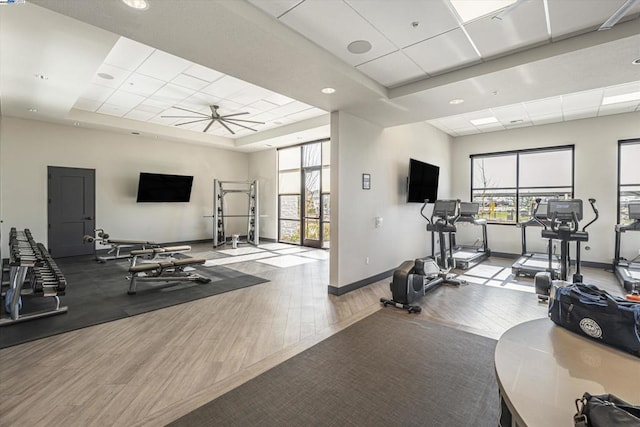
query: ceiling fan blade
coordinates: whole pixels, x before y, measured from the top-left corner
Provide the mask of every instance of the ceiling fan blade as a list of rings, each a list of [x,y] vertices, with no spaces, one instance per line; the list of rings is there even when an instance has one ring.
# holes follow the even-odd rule
[[[204,118],[206,119],[202,119],[186,122],[177,124],[174,126],[180,126],[195,123],[204,121],[211,120],[210,118]]]
[[[235,123],[232,121],[228,121],[228,123],[250,130],[257,132],[257,130],[240,124],[239,123]],[[219,120],[221,124],[228,128],[224,123],[227,120]]]
[[[162,118],[202,118],[199,116],[159,116]],[[212,118],[207,116],[204,120],[209,119],[211,119]]]
[[[242,122],[252,123],[257,124],[265,124],[265,122],[254,121],[250,120],[238,119],[226,119],[226,117],[225,116],[224,120],[228,120],[227,121],[232,123],[237,121]]]
[[[235,132],[228,127],[224,122],[225,121],[219,120],[220,124],[226,128],[230,133],[235,135]]]
[[[211,116],[207,114],[206,114],[196,111],[191,110],[176,106],[174,106],[170,108],[173,108],[189,112],[197,114],[203,116],[208,117],[210,118]]]
[[[227,114],[229,115],[219,116],[222,118],[226,118],[234,116],[243,115],[249,114],[249,112],[240,112],[242,113]]]
[[[207,125],[203,131],[205,133],[206,133],[215,121],[214,119],[211,119],[211,122]]]
[[[609,17],[598,29],[598,31],[601,31],[610,29],[620,21],[627,13],[639,0],[627,0],[624,4]]]

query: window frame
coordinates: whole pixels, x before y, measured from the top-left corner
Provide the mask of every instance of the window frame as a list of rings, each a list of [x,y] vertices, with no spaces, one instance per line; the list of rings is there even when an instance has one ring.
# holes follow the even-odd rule
[[[621,225],[622,221],[622,209],[621,198],[622,190],[621,192],[623,186],[635,187],[640,186],[640,183],[628,184],[622,184],[621,182],[622,150],[623,146],[629,146],[633,145],[640,144],[640,138],[631,138],[631,139],[618,140],[617,177],[617,198],[616,202],[617,206],[617,219],[616,223]]]
[[[551,189],[567,188],[567,185],[552,186],[520,187],[520,155],[525,154],[545,152],[564,151],[570,151],[571,155],[571,198],[575,197],[575,145],[572,144],[558,146],[540,147],[527,149],[511,150],[496,152],[479,153],[470,155],[470,196],[469,200],[473,201],[474,191],[486,189],[488,188],[474,188],[474,160],[480,158],[510,156],[515,154],[516,164],[516,168],[515,187],[505,187],[493,188],[493,190],[515,190],[515,218],[513,222],[504,222],[487,219],[487,224],[505,225],[510,226],[517,225],[520,221],[520,196],[521,190],[536,189]]]

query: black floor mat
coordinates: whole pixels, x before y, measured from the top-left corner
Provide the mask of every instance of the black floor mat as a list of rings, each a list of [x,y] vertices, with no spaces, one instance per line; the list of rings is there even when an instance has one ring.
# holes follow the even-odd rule
[[[203,284],[195,282],[138,282],[137,295],[127,295],[129,282],[126,278],[129,264],[127,259],[98,264],[92,256],[58,258],[56,262],[68,281],[66,295],[61,297],[61,305],[69,307],[67,313],[13,324],[0,327],[0,348],[7,347],[61,333],[155,310],[266,282],[267,280],[240,272],[221,266],[209,267],[199,266],[195,267],[198,273],[211,279],[210,283]],[[23,296],[22,314],[43,308],[56,306],[53,298]],[[4,300],[0,311],[5,317]],[[9,279],[5,272],[5,280]]]

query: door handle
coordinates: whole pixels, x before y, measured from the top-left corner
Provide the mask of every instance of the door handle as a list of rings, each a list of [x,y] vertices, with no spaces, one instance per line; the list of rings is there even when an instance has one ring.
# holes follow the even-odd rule
[[[86,220],[90,220],[94,219],[90,216],[83,218]]]

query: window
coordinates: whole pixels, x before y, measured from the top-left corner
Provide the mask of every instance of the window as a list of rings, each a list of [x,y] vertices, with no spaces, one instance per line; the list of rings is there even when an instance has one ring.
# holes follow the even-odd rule
[[[640,202],[640,170],[638,166],[640,159],[640,139],[634,140],[629,140],[619,141],[618,160],[618,223],[626,224],[631,222],[628,215],[628,202]]]
[[[330,238],[330,140],[312,142],[278,150],[278,159],[279,183],[278,187],[279,201],[279,241],[315,247],[329,248]]]
[[[554,198],[573,197],[573,172],[574,146],[569,146],[474,155],[471,156],[471,175],[472,179],[471,200],[480,203],[479,218],[485,218],[492,223],[512,224],[530,219],[536,197],[545,200]]]

